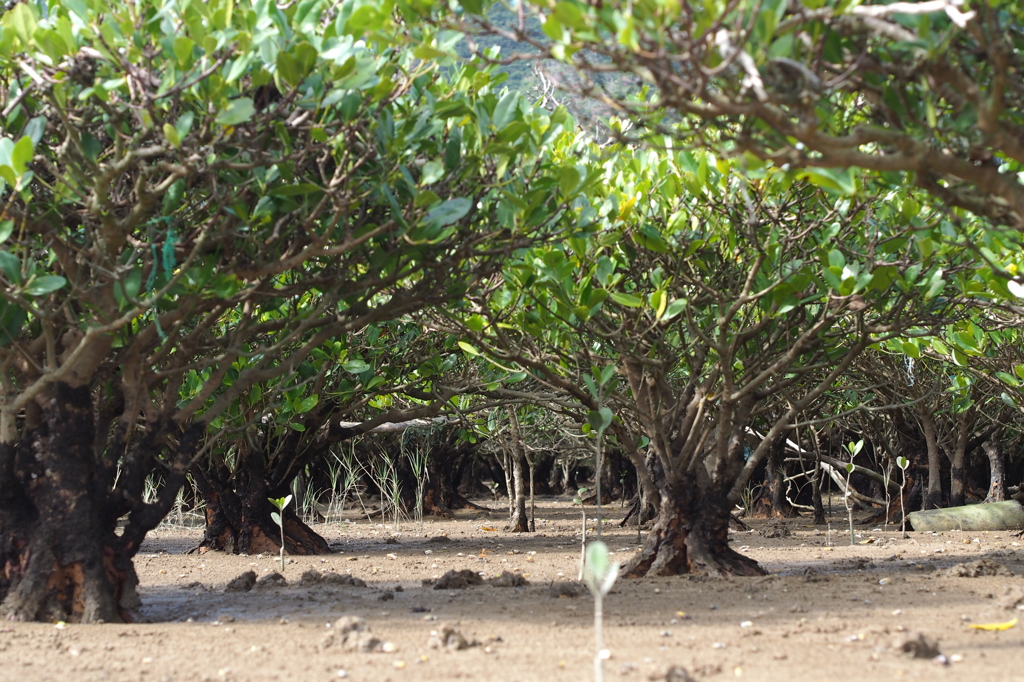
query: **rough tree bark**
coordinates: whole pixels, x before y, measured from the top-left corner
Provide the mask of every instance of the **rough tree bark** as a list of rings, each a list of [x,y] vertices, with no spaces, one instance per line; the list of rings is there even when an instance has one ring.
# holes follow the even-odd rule
[[[130,622],[139,603],[136,587],[138,582],[132,561],[148,531],[155,527],[166,513],[184,479],[184,473],[171,469],[165,476],[165,488],[148,505],[140,499],[144,472],[128,463],[124,474],[131,478],[115,489],[113,471],[117,458],[97,456],[125,450],[123,429],[108,452],[105,438],[97,438],[97,415],[103,428],[111,426],[102,409],[97,410],[90,387],[54,383],[26,408],[20,441],[15,441],[12,424],[3,419],[0,445],[0,617],[24,621]],[[167,424],[156,418],[136,447],[148,452],[147,458],[160,449]],[[192,453],[203,427],[197,425],[177,434],[179,452]],[[119,517],[132,513],[120,535],[117,531]]]
[[[985,442],[982,446],[989,461],[990,469],[990,486],[984,502],[1006,501],[1005,468],[1004,460],[998,446],[998,442],[994,438]]]
[[[763,569],[753,560],[738,553],[729,546],[728,531],[731,514],[725,495],[705,492],[696,482],[672,484],[662,482],[659,510],[653,526],[640,552],[627,561],[622,570],[623,576],[636,578],[696,573],[718,576],[753,576],[764,575]]]
[[[638,490],[630,502],[625,516],[620,524],[622,526],[637,526],[638,530],[657,516],[656,501],[652,499],[647,486],[639,485]],[[655,477],[659,479],[663,477],[663,472],[656,456],[649,452],[646,456],[644,462],[646,470],[653,473]]]
[[[933,509],[942,507],[941,458],[941,453],[938,446],[935,425],[933,415],[935,407],[922,401],[918,408],[918,415],[926,445],[928,473],[928,481],[923,500],[923,509]]]
[[[751,511],[751,516],[761,518],[791,518],[799,515],[786,497],[785,467],[784,462],[786,444],[784,438],[779,438],[771,445],[766,463],[764,478],[764,483]]]
[[[217,550],[244,554],[275,553],[280,550],[281,529],[270,517],[275,508],[268,500],[272,497],[277,498],[289,494],[287,486],[280,490],[271,490],[266,481],[264,455],[239,442],[238,457],[245,463],[236,467],[237,476],[233,477],[227,469],[211,462],[194,468],[193,475],[196,485],[206,504],[206,529],[203,540],[196,549],[201,553],[211,550]],[[294,513],[295,502],[284,511],[285,551],[290,554],[301,555],[330,553],[329,544]]]
[[[963,506],[966,502],[966,473],[965,464],[969,438],[969,428],[974,414],[968,410],[958,415],[957,424],[957,434],[951,461],[949,506],[954,507]]]
[[[423,509],[425,515],[439,516],[445,518],[452,518],[455,510],[468,508],[477,509],[485,509],[465,498],[458,489],[458,481],[461,475],[460,468],[462,462],[473,454],[474,446],[467,443],[455,444],[455,430],[451,434],[435,447],[431,452],[427,462],[428,478],[424,491]]]
[[[524,470],[524,463],[525,455],[523,450],[519,424],[514,408],[509,408],[510,432],[506,453],[506,476],[510,483],[509,491],[510,505],[510,519],[505,531],[512,532],[531,532],[526,504],[527,494]]]

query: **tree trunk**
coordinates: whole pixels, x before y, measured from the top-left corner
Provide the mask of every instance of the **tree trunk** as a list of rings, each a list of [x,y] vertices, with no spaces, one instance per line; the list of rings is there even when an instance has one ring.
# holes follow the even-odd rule
[[[924,495],[922,508],[925,510],[938,508],[942,508],[941,461],[941,454],[938,446],[932,408],[925,403],[921,403],[918,413],[926,443],[928,468],[928,482]]]
[[[527,457],[529,472],[529,498],[530,502],[529,523],[529,532],[536,532],[536,508],[535,485],[536,466],[535,461],[536,457]]]
[[[99,473],[93,451],[95,433],[92,396],[89,387],[74,388],[58,383],[41,402],[43,407],[29,406],[20,443],[0,443],[0,566],[0,618],[28,621],[130,622],[139,602],[135,588],[138,583],[132,560],[145,533],[137,530],[119,536],[115,533],[119,512],[105,487],[98,484]]]
[[[764,571],[755,561],[736,552],[729,547],[728,536],[730,513],[724,494],[700,494],[697,486],[691,483],[678,482],[674,486],[663,484],[658,514],[653,527],[640,552],[627,561],[622,570],[623,576],[632,578],[676,575],[692,573],[720,576],[751,576],[764,575]]]
[[[821,450],[820,443],[817,432],[811,427],[810,432],[814,447],[815,460],[813,473],[811,478],[812,498],[813,513],[814,515],[813,523],[816,525],[824,525],[826,522],[821,490],[823,469],[821,461]]]
[[[206,527],[204,538],[197,549],[201,553],[211,550],[217,550],[244,554],[279,553],[281,544],[281,529],[270,517],[275,508],[268,499],[276,496],[270,493],[258,470],[250,472],[249,480],[231,485],[199,467],[192,472],[198,489],[206,503]],[[286,553],[296,555],[325,554],[331,552],[328,543],[295,514],[295,501],[283,513]]]
[[[990,439],[983,444],[983,448],[988,458],[990,466],[990,484],[988,493],[984,502],[994,502],[1006,500],[1005,470],[1005,463],[997,443],[994,439]]]
[[[530,532],[529,516],[527,510],[526,503],[527,495],[522,454],[514,446],[510,454],[512,471],[511,475],[512,489],[510,496],[510,519],[506,531],[511,532]]]
[[[531,532],[526,503],[527,495],[525,475],[523,466],[525,457],[523,450],[518,418],[513,407],[508,409],[510,425],[509,443],[506,452],[506,461],[510,461],[510,471],[506,468],[506,476],[509,481],[510,520],[506,532]]]
[[[764,482],[749,515],[754,518],[789,518],[799,516],[786,497],[785,465],[783,461],[785,454],[785,439],[778,439],[770,448],[765,467]]]
[[[472,453],[472,446],[466,444],[455,446],[454,437],[443,440],[437,447],[433,448],[427,462],[428,477],[424,489],[423,510],[425,515],[439,516],[445,518],[453,518],[453,511],[466,508],[486,509],[469,501],[459,491],[457,483],[460,477],[460,463]]]
[[[629,504],[627,512],[619,526],[625,527],[637,525],[638,531],[646,524],[656,517],[657,511],[653,502],[648,494],[647,488],[638,484],[637,491]],[[661,465],[654,453],[648,452],[643,463],[649,472],[658,477],[663,476]]]
[[[958,431],[953,456],[951,462],[949,507],[962,507],[966,502],[965,496],[966,490],[966,478],[965,463],[969,433],[968,429],[970,425],[969,416],[973,416],[973,412],[964,411],[957,420]]]

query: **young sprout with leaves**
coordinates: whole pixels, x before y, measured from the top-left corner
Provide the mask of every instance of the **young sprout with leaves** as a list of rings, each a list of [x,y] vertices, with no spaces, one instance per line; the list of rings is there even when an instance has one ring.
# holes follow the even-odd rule
[[[900,488],[901,514],[901,529],[902,537],[906,539],[906,515],[904,503],[904,490],[906,483],[906,470],[909,465],[909,459],[900,455],[896,460],[897,465],[902,472]]]
[[[844,503],[847,509],[850,538],[850,544],[855,545],[853,517],[853,504],[851,482],[851,477],[856,467],[853,461],[856,456],[862,449],[864,445],[863,438],[855,443],[848,443],[847,448],[850,454],[851,461],[845,465],[846,476],[844,496]]]
[[[610,657],[610,653],[603,645],[603,600],[614,584],[619,574],[619,563],[610,561],[610,553],[606,544],[600,540],[596,540],[587,547],[584,574],[585,581],[594,598],[595,658],[594,657],[595,678],[596,682],[603,682],[603,661]]]
[[[285,534],[283,514],[284,510],[293,498],[292,494],[281,498],[267,498],[279,511],[271,513],[271,519],[281,528],[280,558],[281,572],[283,573],[285,569],[284,559],[285,543]]]

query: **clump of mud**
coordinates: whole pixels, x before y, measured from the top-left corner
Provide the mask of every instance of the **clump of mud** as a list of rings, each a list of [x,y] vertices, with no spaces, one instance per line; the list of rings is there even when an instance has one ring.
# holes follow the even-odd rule
[[[529,581],[521,575],[507,571],[503,571],[500,575],[493,578],[488,581],[492,586],[501,588],[522,587],[529,586]]]
[[[551,598],[576,598],[583,594],[583,587],[576,583],[566,582],[551,583],[548,589],[548,593]]]
[[[303,587],[308,587],[316,585],[341,586],[366,587],[366,583],[362,579],[354,577],[348,574],[342,574],[330,572],[321,572],[311,569],[303,573],[300,580],[299,585]]]
[[[949,568],[944,574],[950,577],[966,577],[971,578],[993,576],[1014,576],[1013,572],[1003,565],[990,559],[980,559],[975,561],[965,563],[957,564]]]
[[[436,630],[431,631],[428,643],[429,648],[450,651],[458,651],[477,646],[480,644],[476,639],[467,639],[455,626],[448,624],[443,624]]]
[[[470,586],[479,585],[483,584],[483,578],[475,572],[469,569],[463,569],[461,570],[450,570],[435,581],[424,580],[424,585],[428,585],[433,584],[433,589],[437,590],[448,589],[464,589]]]
[[[225,588],[225,592],[247,592],[255,586],[256,582],[256,573],[253,571],[246,571],[229,582]]]
[[[922,633],[907,633],[896,638],[892,646],[893,650],[908,655],[913,658],[926,659],[934,659],[941,656],[937,640],[928,637]]]
[[[384,641],[372,634],[369,627],[364,618],[357,616],[343,616],[333,624],[330,632],[318,643],[321,651],[335,647],[339,647],[345,651],[365,653],[384,652],[395,651],[395,645]]]
[[[791,536],[791,531],[788,525],[783,521],[779,519],[770,519],[757,533],[766,538],[782,538]]]

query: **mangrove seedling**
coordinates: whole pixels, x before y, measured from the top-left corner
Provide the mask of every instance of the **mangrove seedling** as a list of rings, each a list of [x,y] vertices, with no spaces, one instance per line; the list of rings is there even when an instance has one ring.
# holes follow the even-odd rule
[[[906,470],[909,465],[909,459],[900,455],[896,460],[897,465],[901,471],[900,497],[901,505],[901,532],[904,539],[907,537],[906,530],[906,514],[904,504],[904,490],[906,482]]]
[[[589,490],[585,486],[578,489],[577,494],[572,501],[573,505],[577,505],[581,508],[582,517],[581,561],[578,580],[583,580],[584,576],[584,571],[586,560],[586,545],[587,533],[585,507],[583,505],[583,495]]]
[[[857,443],[850,442],[847,447],[851,457],[851,461],[845,465],[846,475],[844,501],[847,511],[851,546],[855,544],[855,539],[853,517],[853,503],[851,481],[852,474],[855,470],[855,465],[853,461],[864,445],[864,441],[860,439]]]
[[[595,655],[594,661],[595,677],[596,682],[603,682],[603,662],[611,656],[603,643],[603,600],[619,576],[619,563],[610,561],[610,553],[606,544],[600,540],[596,540],[587,547],[585,565],[585,581],[594,598]]]
[[[285,543],[285,533],[283,517],[283,511],[294,497],[291,494],[281,498],[268,498],[269,502],[277,508],[278,512],[272,512],[271,516],[274,522],[279,526],[281,531],[280,558],[281,572],[283,573],[285,569],[284,559]]]

